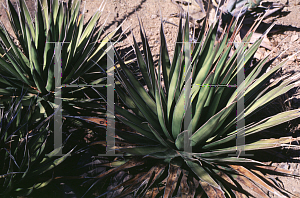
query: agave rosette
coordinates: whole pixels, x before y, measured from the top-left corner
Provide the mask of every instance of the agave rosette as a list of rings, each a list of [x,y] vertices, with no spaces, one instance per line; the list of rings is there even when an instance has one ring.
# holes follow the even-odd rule
[[[178,35],[172,62],[169,57],[162,25],[161,28],[161,41],[160,56],[158,64],[159,75],[155,68],[152,56],[145,32],[141,27],[140,31],[144,52],[143,57],[134,38],[133,42],[138,64],[143,77],[142,81],[138,80],[124,63],[117,53],[120,66],[117,70],[121,85],[116,87],[116,92],[126,108],[114,105],[118,119],[136,131],[132,132],[115,130],[121,142],[133,144],[129,146],[125,144],[117,146],[113,149],[125,154],[125,160],[114,162],[108,165],[114,168],[98,176],[101,180],[112,174],[122,170],[139,170],[135,176],[112,189],[102,196],[119,188],[123,188],[118,197],[131,193],[136,197],[150,196],[155,197],[180,197],[184,196],[193,197],[238,197],[242,194],[257,197],[267,197],[267,191],[282,195],[289,195],[287,191],[278,187],[273,181],[264,175],[265,171],[270,171],[274,174],[280,174],[291,175],[291,172],[269,166],[250,157],[240,156],[231,156],[227,154],[236,154],[236,132],[242,129],[236,129],[237,120],[246,118],[246,125],[244,130],[246,142],[244,146],[245,152],[278,147],[295,140],[291,137],[286,137],[254,140],[252,135],[272,127],[299,117],[299,109],[287,111],[266,118],[258,122],[249,123],[247,119],[279,96],[296,86],[297,77],[289,78],[284,78],[268,83],[272,75],[285,64],[287,60],[282,61],[276,66],[266,71],[274,60],[270,60],[266,57],[251,67],[251,61],[262,41],[263,37],[257,40],[252,46],[247,45],[252,34],[251,30],[243,39],[243,43],[232,43],[239,29],[237,20],[217,39],[218,20],[209,27],[205,27],[206,21],[192,50],[190,65],[185,68],[186,59],[190,57],[184,47],[185,43],[189,42],[189,25],[187,20],[183,28],[182,19],[180,19]],[[244,84],[234,88],[222,86],[206,86],[209,85],[232,85],[237,84],[237,72],[245,68],[246,72]],[[192,116],[188,126],[189,131],[184,128],[186,113],[185,96],[191,101],[192,109]],[[237,103],[241,97],[244,92],[244,117],[236,114]],[[184,90],[189,86],[185,79],[192,79],[191,95],[186,96]],[[184,137],[189,137],[192,152],[185,151]],[[188,77],[188,68],[192,71]],[[186,135],[191,130],[191,136]],[[229,55],[232,49],[234,54]],[[239,58],[242,54],[244,59]]]
[[[19,98],[14,99],[4,104],[0,110],[0,154],[1,158],[0,171],[0,197],[7,197],[26,196],[30,194],[35,190],[42,188],[49,184],[52,180],[52,175],[45,176],[44,173],[49,172],[55,167],[62,163],[69,155],[71,151],[61,157],[56,157],[62,147],[58,147],[54,151],[48,143],[49,133],[49,122],[53,114],[46,119],[45,119],[38,125],[33,125],[33,111],[37,110],[33,104],[37,101],[34,97],[29,106],[23,106],[21,102],[23,95],[22,93]]]
[[[54,107],[55,87],[54,69],[55,63],[55,42],[61,42],[61,69],[62,73],[61,80],[61,96],[63,100],[64,110],[74,111],[73,106],[81,107],[74,112],[80,111],[92,116],[91,109],[95,110],[98,106],[94,101],[104,97],[99,88],[77,87],[76,88],[64,87],[64,85],[75,84],[106,84],[106,73],[105,75],[106,63],[104,59],[107,52],[110,48],[106,45],[115,34],[119,28],[117,28],[100,40],[103,33],[104,24],[100,27],[97,26],[102,12],[105,6],[104,2],[90,19],[87,24],[84,24],[84,12],[80,14],[81,0],[68,1],[68,4],[54,0],[37,0],[34,21],[31,16],[27,6],[24,0],[19,0],[18,9],[14,8],[10,0],[7,0],[7,15],[19,45],[17,46],[2,23],[0,29],[1,46],[0,51],[1,56],[0,61],[0,69],[1,73],[0,80],[0,93],[2,101],[7,100],[15,93],[19,95],[22,89],[28,90],[28,94],[23,97],[23,104],[28,105],[32,97],[38,96],[38,107],[41,113],[47,116],[51,115]],[[92,99],[85,97],[85,92],[88,92]],[[98,112],[104,111],[98,108]]]

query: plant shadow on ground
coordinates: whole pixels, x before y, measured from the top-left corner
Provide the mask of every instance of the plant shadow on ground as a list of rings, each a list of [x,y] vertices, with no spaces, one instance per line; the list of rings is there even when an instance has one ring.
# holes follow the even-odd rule
[[[286,147],[281,147],[268,149],[263,151],[258,150],[256,151],[248,151],[247,153],[254,154],[253,159],[255,159],[264,162],[280,163],[283,162],[292,162],[299,163],[300,150],[296,150],[291,147],[285,146]],[[278,125],[256,134],[254,138],[253,136],[246,137],[246,140],[255,140],[269,138],[291,137],[295,138],[300,137],[300,133],[299,128],[300,118]],[[256,122],[260,121],[265,118],[282,112],[288,110],[296,109],[299,108],[299,105],[295,106],[288,103],[283,102],[288,99],[288,96],[293,94],[297,88],[294,88],[287,93],[277,98],[272,102],[258,112],[247,121],[251,122],[256,121]],[[299,142],[295,141],[290,143],[292,145],[298,145],[299,147]]]

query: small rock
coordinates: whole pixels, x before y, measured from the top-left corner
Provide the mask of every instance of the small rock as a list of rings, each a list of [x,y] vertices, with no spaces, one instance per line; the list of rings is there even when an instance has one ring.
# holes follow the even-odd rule
[[[254,57],[258,59],[262,59],[263,58],[266,51],[264,48],[259,48],[254,56]]]
[[[275,40],[277,43],[278,45],[281,41],[281,39],[279,37],[276,37]]]
[[[296,34],[291,37],[291,42],[296,42],[294,41],[298,40],[298,34]]]
[[[157,18],[157,15],[151,15],[151,19]]]
[[[285,42],[290,42],[291,41],[291,37],[288,36],[285,40]]]
[[[289,49],[289,46],[288,45],[284,45],[283,48],[285,50]]]
[[[288,170],[289,169],[289,165],[286,163],[282,163],[278,166],[281,168]]]
[[[286,65],[289,65],[293,63],[295,61],[291,60],[288,60],[286,63]]]

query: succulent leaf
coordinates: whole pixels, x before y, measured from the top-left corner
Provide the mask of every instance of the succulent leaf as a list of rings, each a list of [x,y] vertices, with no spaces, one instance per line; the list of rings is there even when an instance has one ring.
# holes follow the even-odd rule
[[[249,43],[253,32],[249,31],[240,43],[233,42],[240,29],[238,21],[233,21],[232,25],[227,27],[221,36],[217,36],[218,20],[208,26],[205,21],[196,43],[192,47],[191,53],[192,57],[188,56],[189,24],[186,19],[185,28],[181,18],[173,59],[169,61],[162,25],[161,26],[161,40],[160,57],[158,63],[158,73],[155,72],[151,53],[148,46],[147,37],[141,25],[140,32],[145,53],[143,58],[134,37],[134,46],[138,64],[144,80],[138,80],[117,54],[120,67],[117,71],[121,84],[117,85],[116,92],[122,100],[125,107],[117,106],[118,119],[135,130],[137,134],[141,134],[152,140],[147,146],[146,141],[141,142],[142,147],[135,145],[129,148],[118,147],[118,151],[126,151],[126,157],[132,158],[136,155],[144,155],[143,159],[145,170],[145,180],[140,181],[134,180],[135,177],[124,182],[123,195],[133,193],[135,197],[141,197],[147,195],[168,197],[181,196],[185,193],[192,197],[237,197],[245,195],[251,195],[264,197],[268,196],[261,189],[285,195],[289,193],[278,187],[272,181],[267,182],[262,170],[257,167],[269,167],[264,163],[248,157],[231,157],[227,155],[237,153],[237,145],[235,145],[236,133],[240,133],[244,130],[246,137],[251,139],[253,134],[260,132],[282,123],[298,118],[300,114],[299,109],[286,111],[253,123],[248,123],[246,118],[249,118],[276,98],[296,86],[297,76],[286,76],[277,81],[267,84],[272,74],[284,65],[287,59],[268,71],[265,70],[274,62],[266,57],[253,66],[251,62],[262,41],[263,37],[259,38],[251,47]],[[285,145],[288,141],[296,141],[297,139],[290,137],[282,137],[278,139],[263,139],[246,142],[243,146],[245,151],[265,150]],[[146,168],[148,158],[158,160],[157,164],[163,164],[167,165],[164,172],[162,188],[154,192],[153,173]],[[192,110],[192,118],[189,122],[188,130],[184,128],[186,113],[185,99],[191,100]],[[246,72],[244,83],[234,88],[225,86],[237,84],[237,74],[245,68]],[[241,101],[241,94],[244,94],[245,115],[236,115],[237,103]],[[246,128],[239,128],[235,130],[236,122],[242,119],[246,119]],[[188,78],[192,79],[191,95],[185,95]],[[132,142],[126,132],[122,132],[122,141]],[[193,151],[184,151],[186,142],[190,142]],[[183,159],[181,166],[173,166],[174,160]],[[156,141],[159,145],[154,150],[152,141]],[[190,65],[186,65],[187,58],[191,58]],[[192,71],[191,76],[186,76],[190,68]],[[135,183],[131,187],[125,185],[131,182]],[[276,170],[273,174],[280,174]],[[185,140],[189,135],[189,141]],[[264,35],[268,34],[269,28]]]

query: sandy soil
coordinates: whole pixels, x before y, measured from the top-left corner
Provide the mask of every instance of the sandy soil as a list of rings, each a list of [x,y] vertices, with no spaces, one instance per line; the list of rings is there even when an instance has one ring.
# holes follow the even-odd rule
[[[139,33],[138,15],[141,19],[152,48],[152,52],[156,60],[159,52],[160,42],[159,32],[161,20],[168,21],[164,25],[164,30],[167,40],[167,45],[171,55],[174,49],[174,45],[176,40],[178,19],[170,15],[179,12],[179,7],[170,0],[112,0],[107,2],[106,7],[103,13],[101,23],[103,23],[107,16],[107,30],[109,31],[114,29],[124,21],[122,28],[123,31],[128,28],[127,37],[123,42],[118,44],[119,50],[127,50],[131,48],[132,38],[131,31],[139,43],[141,41]],[[291,0],[288,2],[285,0],[280,0],[279,2],[287,5],[275,21],[278,24],[281,31],[268,36],[274,48],[279,45],[275,51],[271,56],[273,57],[285,51],[281,56],[282,59],[300,50],[300,4],[299,0]],[[289,99],[284,104],[283,108],[288,109],[300,108],[300,89],[297,88],[290,91],[283,99]],[[281,71],[277,73],[277,77],[289,73],[299,72],[300,57],[300,53],[292,59]],[[82,9],[85,3],[85,21],[87,21],[99,7],[103,1],[97,0],[86,0],[82,5]],[[300,179],[289,179],[278,177],[282,182],[284,187],[294,193],[300,195]],[[299,120],[289,123],[287,128],[282,129],[284,133],[300,136],[299,129],[300,129]],[[299,163],[295,162],[290,158],[287,162],[272,164],[283,168],[295,170],[300,174],[299,169]],[[11,34],[12,32],[7,17],[2,4],[0,4],[0,18]],[[280,153],[289,156],[293,156],[295,161],[300,159],[300,152],[292,150],[287,153]],[[31,14],[35,11],[34,0],[26,0]],[[0,2],[6,5],[5,0],[0,0]],[[16,0],[12,0],[15,6]],[[272,0],[273,3],[278,1]],[[266,49],[264,52],[269,53]]]

